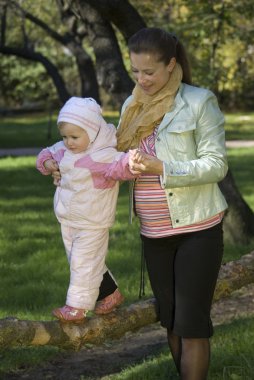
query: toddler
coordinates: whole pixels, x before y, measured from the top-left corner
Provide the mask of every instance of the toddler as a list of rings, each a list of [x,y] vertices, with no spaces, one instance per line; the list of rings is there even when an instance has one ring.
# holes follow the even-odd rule
[[[107,271],[105,260],[108,248],[109,229],[114,222],[119,186],[119,180],[126,180],[133,179],[135,175],[130,172],[128,162],[129,154],[116,151],[116,131],[114,125],[106,123],[102,116],[100,107],[93,98],[71,97],[60,111],[57,122],[60,134],[63,140],[41,151],[38,156],[36,164],[38,170],[45,175],[49,175],[59,169],[61,176],[54,197],[54,210],[57,218],[61,225],[61,233],[70,267],[70,281],[65,306],[56,309],[52,312],[55,317],[64,322],[72,321],[78,323],[84,321],[88,310],[93,310],[99,293],[99,289],[103,276]],[[111,310],[123,302],[123,297],[117,287],[112,295],[108,296],[102,312],[105,313],[105,305]],[[103,300],[97,303],[103,304]]]

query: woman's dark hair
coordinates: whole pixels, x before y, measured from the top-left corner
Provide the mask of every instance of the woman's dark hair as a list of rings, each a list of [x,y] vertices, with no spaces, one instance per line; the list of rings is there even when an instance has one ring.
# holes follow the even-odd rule
[[[158,56],[158,61],[163,62],[167,65],[170,62],[171,58],[175,57],[177,62],[181,65],[183,72],[183,77],[182,81],[188,84],[191,84],[191,74],[190,67],[186,52],[184,47],[175,35],[167,32],[159,28],[143,28],[137,32],[129,39],[128,44],[129,51],[137,54],[142,53],[152,53]]]

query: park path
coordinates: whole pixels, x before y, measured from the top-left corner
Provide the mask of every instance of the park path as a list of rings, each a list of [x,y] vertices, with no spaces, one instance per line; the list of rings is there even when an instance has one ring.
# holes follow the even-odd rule
[[[9,148],[1,149],[0,147],[0,157],[4,157],[13,156],[15,157],[20,156],[34,156],[38,154],[42,149],[41,147],[33,147],[31,148]],[[227,149],[228,148],[233,148],[250,147],[254,147],[254,140],[231,140],[226,142]]]

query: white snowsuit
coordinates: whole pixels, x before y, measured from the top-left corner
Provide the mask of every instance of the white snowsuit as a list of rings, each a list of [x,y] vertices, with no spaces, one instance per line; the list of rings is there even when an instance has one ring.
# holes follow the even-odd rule
[[[74,154],[65,147],[62,141],[57,143],[50,147],[42,150],[38,155],[36,165],[39,171],[45,175],[49,174],[43,164],[47,159],[55,159],[58,163],[61,175],[61,181],[55,192],[54,203],[54,210],[57,218],[61,225],[62,236],[70,266],[70,282],[66,301],[66,305],[87,310],[93,310],[99,293],[99,288],[104,274],[107,270],[105,263],[108,246],[109,227],[114,223],[119,186],[119,180],[127,180],[135,178],[129,170],[128,161],[128,154],[116,151],[116,131],[113,125],[103,123],[95,140],[85,152]]]

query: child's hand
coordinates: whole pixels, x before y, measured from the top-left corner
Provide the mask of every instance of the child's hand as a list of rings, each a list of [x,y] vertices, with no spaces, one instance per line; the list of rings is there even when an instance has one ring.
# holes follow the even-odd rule
[[[50,171],[53,178],[53,183],[55,186],[59,186],[60,185],[61,175],[59,169],[58,163],[53,159],[47,159],[43,164],[45,168],[49,173]]]
[[[55,186],[59,186],[60,184],[61,179],[61,175],[60,170],[55,170],[57,171],[53,171],[52,174],[53,179],[53,183]]]
[[[136,155],[138,151],[138,149],[132,149],[134,150],[129,150],[129,169],[132,174],[136,175],[141,174],[141,171],[135,170],[134,171],[134,167],[136,162]]]
[[[48,172],[54,173],[52,172],[57,171],[59,170],[59,167],[57,163],[54,159],[49,159],[45,161],[44,162],[43,164],[45,168]]]

